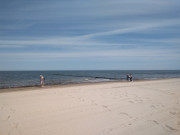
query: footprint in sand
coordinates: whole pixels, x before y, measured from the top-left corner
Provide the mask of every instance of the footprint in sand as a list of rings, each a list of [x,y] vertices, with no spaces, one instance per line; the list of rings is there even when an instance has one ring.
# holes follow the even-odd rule
[[[158,124],[160,123],[155,120],[148,120],[149,122],[153,122],[154,124]]]
[[[153,109],[157,109],[155,105],[153,105],[149,106]]]
[[[13,113],[17,112],[15,111],[17,110],[15,110],[11,108],[10,107],[10,111]]]
[[[180,113],[180,111],[176,108],[172,110],[169,112],[171,115],[179,115]]]
[[[13,124],[14,128],[16,128],[17,130],[19,123],[14,122]]]
[[[84,99],[80,97],[78,99],[83,102],[84,102]]]
[[[7,117],[2,119],[4,121],[8,121],[9,120],[11,116],[9,114]]]
[[[131,103],[135,103],[133,101],[129,101]]]
[[[111,128],[109,128],[106,133],[109,134],[111,132],[112,132],[113,129]]]
[[[178,114],[175,112],[169,112],[170,114],[174,115]]]
[[[176,131],[178,130],[168,125],[165,125],[166,128],[171,131]]]
[[[106,110],[110,111],[112,110],[107,107],[109,106],[103,105],[102,106],[102,107],[108,109]]]
[[[124,112],[120,112],[119,115],[124,115],[130,118],[131,120],[132,118],[129,114]]]
[[[159,124],[157,121],[153,120],[153,121],[155,124]]]
[[[8,121],[10,118],[10,114],[7,118]]]
[[[96,101],[92,100],[91,103],[97,106],[98,104],[94,102]]]
[[[110,134],[111,131],[112,133],[113,129],[111,128],[107,128],[109,129],[105,129],[102,134],[103,135]]]
[[[124,112],[122,112],[118,113],[124,115],[129,116],[129,114]]]

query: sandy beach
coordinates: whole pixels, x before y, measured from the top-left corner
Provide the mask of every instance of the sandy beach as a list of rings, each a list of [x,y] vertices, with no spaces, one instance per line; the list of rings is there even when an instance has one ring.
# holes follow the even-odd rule
[[[0,135],[180,135],[180,79],[165,79],[163,80],[158,80],[127,82],[122,82],[100,83],[80,85],[74,85],[63,87],[55,87],[35,88],[26,90],[20,90],[5,92],[0,92]]]

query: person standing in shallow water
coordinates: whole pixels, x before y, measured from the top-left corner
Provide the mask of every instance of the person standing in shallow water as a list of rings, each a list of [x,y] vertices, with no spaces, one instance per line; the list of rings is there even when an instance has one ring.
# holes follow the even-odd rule
[[[40,76],[40,83],[41,87],[44,87],[44,82],[45,78],[41,75]]]
[[[130,81],[132,81],[132,74],[130,74],[129,77]]]
[[[129,78],[129,74],[126,74],[126,79],[128,82]]]

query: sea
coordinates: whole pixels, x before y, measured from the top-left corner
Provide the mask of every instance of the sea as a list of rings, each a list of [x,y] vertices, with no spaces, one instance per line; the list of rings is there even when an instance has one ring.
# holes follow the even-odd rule
[[[57,85],[78,84],[85,83],[104,82],[111,82],[120,81],[118,82],[126,81],[126,74],[132,74],[134,82],[136,80],[150,80],[155,79],[176,78],[180,78],[180,70],[82,70],[80,71],[0,71],[0,89],[8,88],[21,87],[30,87],[39,86],[40,84],[40,75],[43,75],[45,78],[45,85]]]

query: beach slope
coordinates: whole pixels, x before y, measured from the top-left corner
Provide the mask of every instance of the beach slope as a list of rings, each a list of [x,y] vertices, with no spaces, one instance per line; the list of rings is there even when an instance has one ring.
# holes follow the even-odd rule
[[[43,88],[37,88],[37,89],[6,92],[0,92],[0,135],[180,135],[180,79],[166,79],[164,80],[143,81],[133,82],[119,82],[79,85],[65,87]]]

